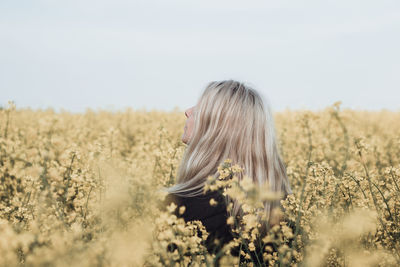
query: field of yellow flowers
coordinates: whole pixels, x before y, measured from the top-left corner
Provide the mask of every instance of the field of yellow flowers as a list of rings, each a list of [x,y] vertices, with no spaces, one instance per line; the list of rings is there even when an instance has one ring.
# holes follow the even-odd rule
[[[282,201],[286,219],[271,229],[262,241],[269,244],[263,248],[263,255],[255,261],[250,255],[257,237],[256,204],[251,197],[245,198],[245,215],[237,238],[227,245],[219,255],[209,254],[203,245],[207,234],[203,226],[197,222],[187,223],[173,215],[174,205],[163,211],[158,208],[163,196],[158,189],[172,184],[185,146],[180,140],[185,120],[183,112],[176,110],[172,112],[144,111],[128,109],[118,112],[89,110],[79,114],[49,110],[18,109],[11,103],[0,111],[0,266],[213,266],[217,258],[222,266],[305,266],[400,266],[400,112],[380,111],[376,112],[341,110],[339,102],[318,112],[304,111],[288,111],[275,113],[275,120],[281,151],[294,194]],[[244,180],[236,183],[235,195],[250,193],[255,190]],[[231,166],[228,159],[220,168],[221,173],[234,173],[240,171],[240,166]],[[240,244],[242,249],[238,256],[229,256],[229,247]],[[201,238],[195,234],[199,231],[203,232]]]

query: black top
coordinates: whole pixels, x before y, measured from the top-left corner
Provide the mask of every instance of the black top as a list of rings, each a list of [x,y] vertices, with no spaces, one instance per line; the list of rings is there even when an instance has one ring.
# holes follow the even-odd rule
[[[205,242],[208,252],[217,255],[220,250],[223,246],[234,238],[238,234],[233,234],[231,228],[227,223],[228,216],[225,198],[220,191],[208,192],[203,195],[195,197],[180,197],[175,195],[169,194],[164,201],[164,209],[173,201],[178,207],[174,213],[177,217],[183,218],[186,222],[196,220],[200,220],[205,227],[209,235]],[[251,262],[255,263],[255,266],[268,266],[268,261],[263,261],[263,253],[265,245],[269,245],[276,251],[275,245],[271,243],[265,243],[261,240],[263,236],[260,236],[255,244],[256,248],[255,251],[247,251],[252,258],[248,260],[243,257],[240,257],[240,263]],[[231,255],[239,257],[242,246],[235,246],[230,251]],[[185,206],[185,211],[181,216],[179,213],[179,206]],[[217,201],[217,205],[213,206],[210,205],[211,198]],[[215,266],[219,266],[219,255],[214,262]],[[218,245],[213,242],[218,239]]]
[[[217,253],[222,246],[234,238],[233,237],[230,226],[226,223],[228,218],[227,208],[224,195],[217,191],[208,191],[206,194],[194,197],[182,197],[171,194],[167,196],[164,202],[165,206],[168,206],[173,201],[178,207],[174,213],[177,217],[184,218],[185,222],[197,220],[201,221],[209,234],[205,242],[207,249],[210,253]],[[185,211],[181,216],[179,213],[179,206],[185,206]],[[214,206],[210,205],[210,201],[212,198],[218,203]],[[214,242],[217,241],[218,245]]]

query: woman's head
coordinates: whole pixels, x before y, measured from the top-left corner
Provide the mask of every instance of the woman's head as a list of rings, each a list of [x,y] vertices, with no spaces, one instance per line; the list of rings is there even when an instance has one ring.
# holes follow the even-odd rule
[[[273,118],[268,102],[255,90],[245,84],[232,80],[209,82],[196,105],[185,112],[188,118],[185,127],[185,132],[182,137],[182,141],[188,144],[177,174],[177,184],[169,189],[169,192],[183,196],[195,196],[200,194],[208,176],[216,176],[218,167],[226,158],[232,159],[232,164],[237,164],[244,168],[243,174],[252,177],[254,183],[261,186],[267,181],[272,190],[290,194],[291,190],[286,174],[286,170],[278,149]],[[270,209],[279,204],[278,202],[267,204],[266,209]]]

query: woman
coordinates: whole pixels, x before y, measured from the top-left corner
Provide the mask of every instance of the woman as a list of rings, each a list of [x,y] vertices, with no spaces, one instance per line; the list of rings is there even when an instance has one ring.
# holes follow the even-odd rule
[[[176,184],[168,189],[169,194],[166,200],[166,204],[173,202],[179,206],[185,206],[186,210],[181,216],[187,221],[200,220],[210,234],[206,244],[209,251],[214,251],[233,238],[230,229],[226,223],[228,216],[226,209],[227,203],[222,195],[217,192],[203,194],[203,188],[208,176],[218,177],[217,167],[227,158],[231,159],[233,164],[237,164],[245,170],[237,175],[240,180],[245,175],[252,178],[253,182],[260,187],[267,181],[272,191],[283,193],[284,197],[292,193],[286,173],[285,166],[279,154],[275,132],[273,117],[268,104],[255,90],[240,82],[231,80],[209,82],[196,105],[185,111],[187,119],[182,137],[182,141],[187,145],[177,175]],[[264,207],[269,225],[278,222],[270,216],[272,209],[280,206],[280,200],[265,202]],[[240,203],[227,199],[227,201],[233,201],[232,216],[241,215]],[[219,205],[211,206],[209,201],[213,198]],[[220,241],[218,248],[214,245],[215,238]]]

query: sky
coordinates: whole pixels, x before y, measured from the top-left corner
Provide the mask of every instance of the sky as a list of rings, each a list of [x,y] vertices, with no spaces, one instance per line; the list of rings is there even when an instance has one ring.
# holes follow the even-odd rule
[[[122,110],[126,108],[169,111],[175,108],[183,110],[194,105],[209,81],[235,79],[250,85],[268,99],[274,111],[303,109],[320,110],[341,100],[343,108],[374,110],[386,109],[400,111],[400,0],[306,0],[302,1],[240,0],[112,0],[0,0],[0,106],[5,106],[12,99],[18,108],[29,107],[35,109],[53,108],[58,111],[84,112],[87,108],[96,109]]]

